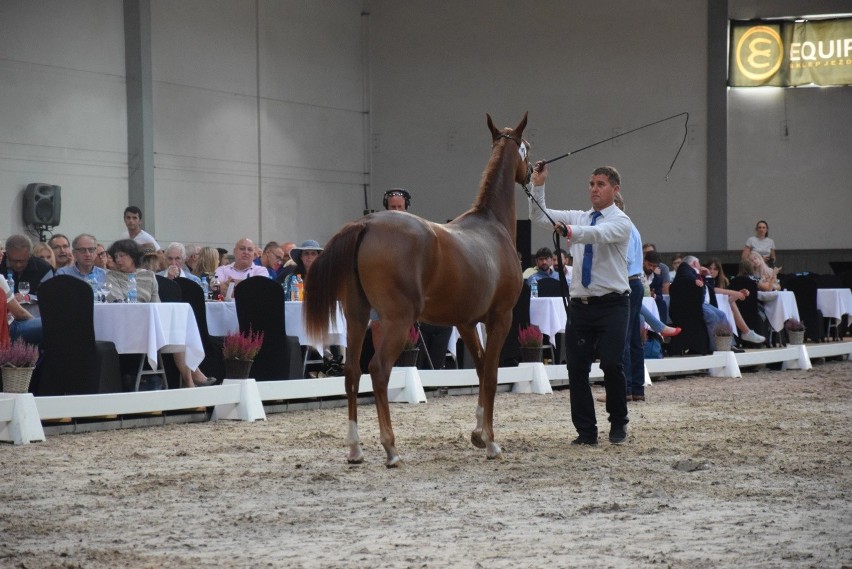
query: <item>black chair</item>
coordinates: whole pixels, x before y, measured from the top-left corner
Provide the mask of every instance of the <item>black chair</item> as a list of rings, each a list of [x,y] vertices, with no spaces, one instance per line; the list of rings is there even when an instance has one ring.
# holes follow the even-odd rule
[[[561,288],[560,281],[552,278],[542,278],[537,281],[538,291],[538,297],[563,297],[563,292]],[[567,289],[564,294],[567,296]]]
[[[156,279],[158,284],[158,293],[161,302],[182,302],[182,294],[180,286],[172,280],[160,275],[156,275]]]
[[[250,330],[264,333],[263,344],[251,368],[251,376],[257,380],[278,380],[299,378],[302,374],[301,347],[296,337],[286,337],[283,286],[266,277],[257,276],[247,278],[235,287],[234,294],[240,330],[244,334]]]
[[[728,289],[738,291],[745,289],[749,291],[749,295],[743,300],[736,301],[737,306],[745,322],[752,330],[766,338],[765,345],[770,348],[772,343],[771,339],[773,330],[768,322],[765,314],[758,299],[758,286],[756,281],[747,276],[735,276],[730,281]],[[749,347],[755,347],[763,344],[755,344],[741,340],[739,341]]]
[[[786,289],[792,291],[795,296],[800,318],[806,329],[806,338],[818,343],[824,339],[823,326],[823,316],[817,305],[817,282],[814,275],[798,275],[786,280],[784,285]]]
[[[520,361],[520,347],[518,337],[519,329],[529,326],[530,320],[530,288],[526,280],[524,280],[519,296],[513,309],[512,323],[501,351],[500,358],[500,366],[505,367],[517,366]],[[558,281],[554,281],[558,286]]]
[[[222,357],[223,337],[210,336],[207,320],[204,294],[200,285],[187,278],[179,277],[173,281],[180,287],[182,299],[192,307],[201,338],[205,354],[204,359],[200,365],[202,372],[209,377],[224,378],[225,371]]]
[[[85,282],[69,275],[58,275],[44,282],[39,288],[39,304],[42,321],[43,339],[41,344],[43,355],[34,372],[32,384],[34,394],[41,396],[122,392],[122,386],[119,359],[114,342],[95,341],[93,314],[94,301],[91,287]]]
[[[842,275],[845,273],[852,273],[852,261],[830,261],[829,264],[833,272],[837,275]]]
[[[683,331],[677,336],[673,337],[668,345],[668,352],[673,355],[705,355],[710,353],[709,339],[703,315],[704,289],[697,286],[694,281],[688,278],[675,278],[669,289],[669,314],[673,326],[680,327]]]

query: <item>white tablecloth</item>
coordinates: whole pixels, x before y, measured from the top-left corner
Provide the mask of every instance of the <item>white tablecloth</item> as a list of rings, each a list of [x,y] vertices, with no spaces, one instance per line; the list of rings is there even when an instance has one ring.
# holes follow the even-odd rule
[[[758,298],[762,303],[769,322],[774,331],[781,331],[786,320],[790,318],[800,319],[799,313],[794,293],[791,291],[758,291]]]
[[[659,320],[659,310],[655,300],[653,297],[643,297],[642,303],[644,307],[648,310]]]
[[[209,333],[214,336],[224,336],[230,333],[237,332],[239,328],[235,302],[205,302]],[[308,339],[304,329],[302,317],[302,302],[288,301],[285,305],[285,326],[287,336],[297,336],[300,344],[304,346],[312,346],[321,354],[324,346],[320,344],[315,344]],[[346,347],[346,326],[345,319],[338,304],[336,319],[330,325],[328,346],[337,345]]]
[[[562,297],[536,297],[530,299],[530,323],[538,326],[542,333],[547,334],[555,343],[555,335],[558,333],[564,333],[567,319],[563,303]],[[509,332],[513,332],[517,334],[517,330]]]
[[[190,305],[185,303],[106,303],[94,305],[94,327],[96,340],[114,342],[118,353],[126,354],[145,354],[153,370],[157,368],[158,352],[186,352],[186,364],[193,370],[198,368],[205,355],[199,331]]]
[[[846,288],[842,289],[817,289],[817,308],[822,311],[824,317],[834,318],[840,320],[845,313],[852,317],[852,290]]]

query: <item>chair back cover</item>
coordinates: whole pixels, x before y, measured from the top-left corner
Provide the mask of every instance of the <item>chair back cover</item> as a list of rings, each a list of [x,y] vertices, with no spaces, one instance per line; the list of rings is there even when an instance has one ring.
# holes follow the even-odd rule
[[[248,278],[236,285],[234,294],[240,331],[246,334],[250,329],[254,332],[262,331],[264,335],[263,344],[251,368],[251,377],[257,380],[277,380],[289,378],[290,357],[285,330],[284,293],[282,285],[267,277],[256,276]]]
[[[563,295],[559,281],[552,278],[542,278],[537,281],[538,291],[538,297],[560,297]]]
[[[160,275],[156,275],[158,287],[160,302],[182,302],[182,291],[180,286],[175,281]]]
[[[669,288],[669,314],[673,326],[682,327],[682,333],[672,338],[669,345],[669,353],[674,354],[688,353],[693,355],[710,353],[709,339],[703,315],[704,289],[695,285],[694,280],[684,277],[674,279]]]

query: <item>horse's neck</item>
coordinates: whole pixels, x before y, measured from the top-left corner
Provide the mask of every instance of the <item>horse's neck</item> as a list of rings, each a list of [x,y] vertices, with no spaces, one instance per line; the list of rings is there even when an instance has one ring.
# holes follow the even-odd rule
[[[503,144],[495,151],[489,163],[475,207],[481,213],[487,212],[496,218],[500,224],[504,225],[512,236],[515,236],[516,224],[516,217],[514,193],[515,179],[514,180],[515,167],[510,144]]]

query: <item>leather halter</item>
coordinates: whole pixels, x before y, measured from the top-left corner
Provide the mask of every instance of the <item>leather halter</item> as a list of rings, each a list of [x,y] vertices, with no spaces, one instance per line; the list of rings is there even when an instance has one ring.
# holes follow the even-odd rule
[[[528,148],[524,155],[528,166],[527,171],[527,175],[522,185],[528,192],[527,187],[530,182],[533,169],[532,165],[529,160],[528,155]],[[510,140],[516,143],[519,147],[519,148],[523,147],[523,141],[518,137],[505,133],[501,133],[496,136],[495,142],[496,144],[496,139],[503,138]]]

